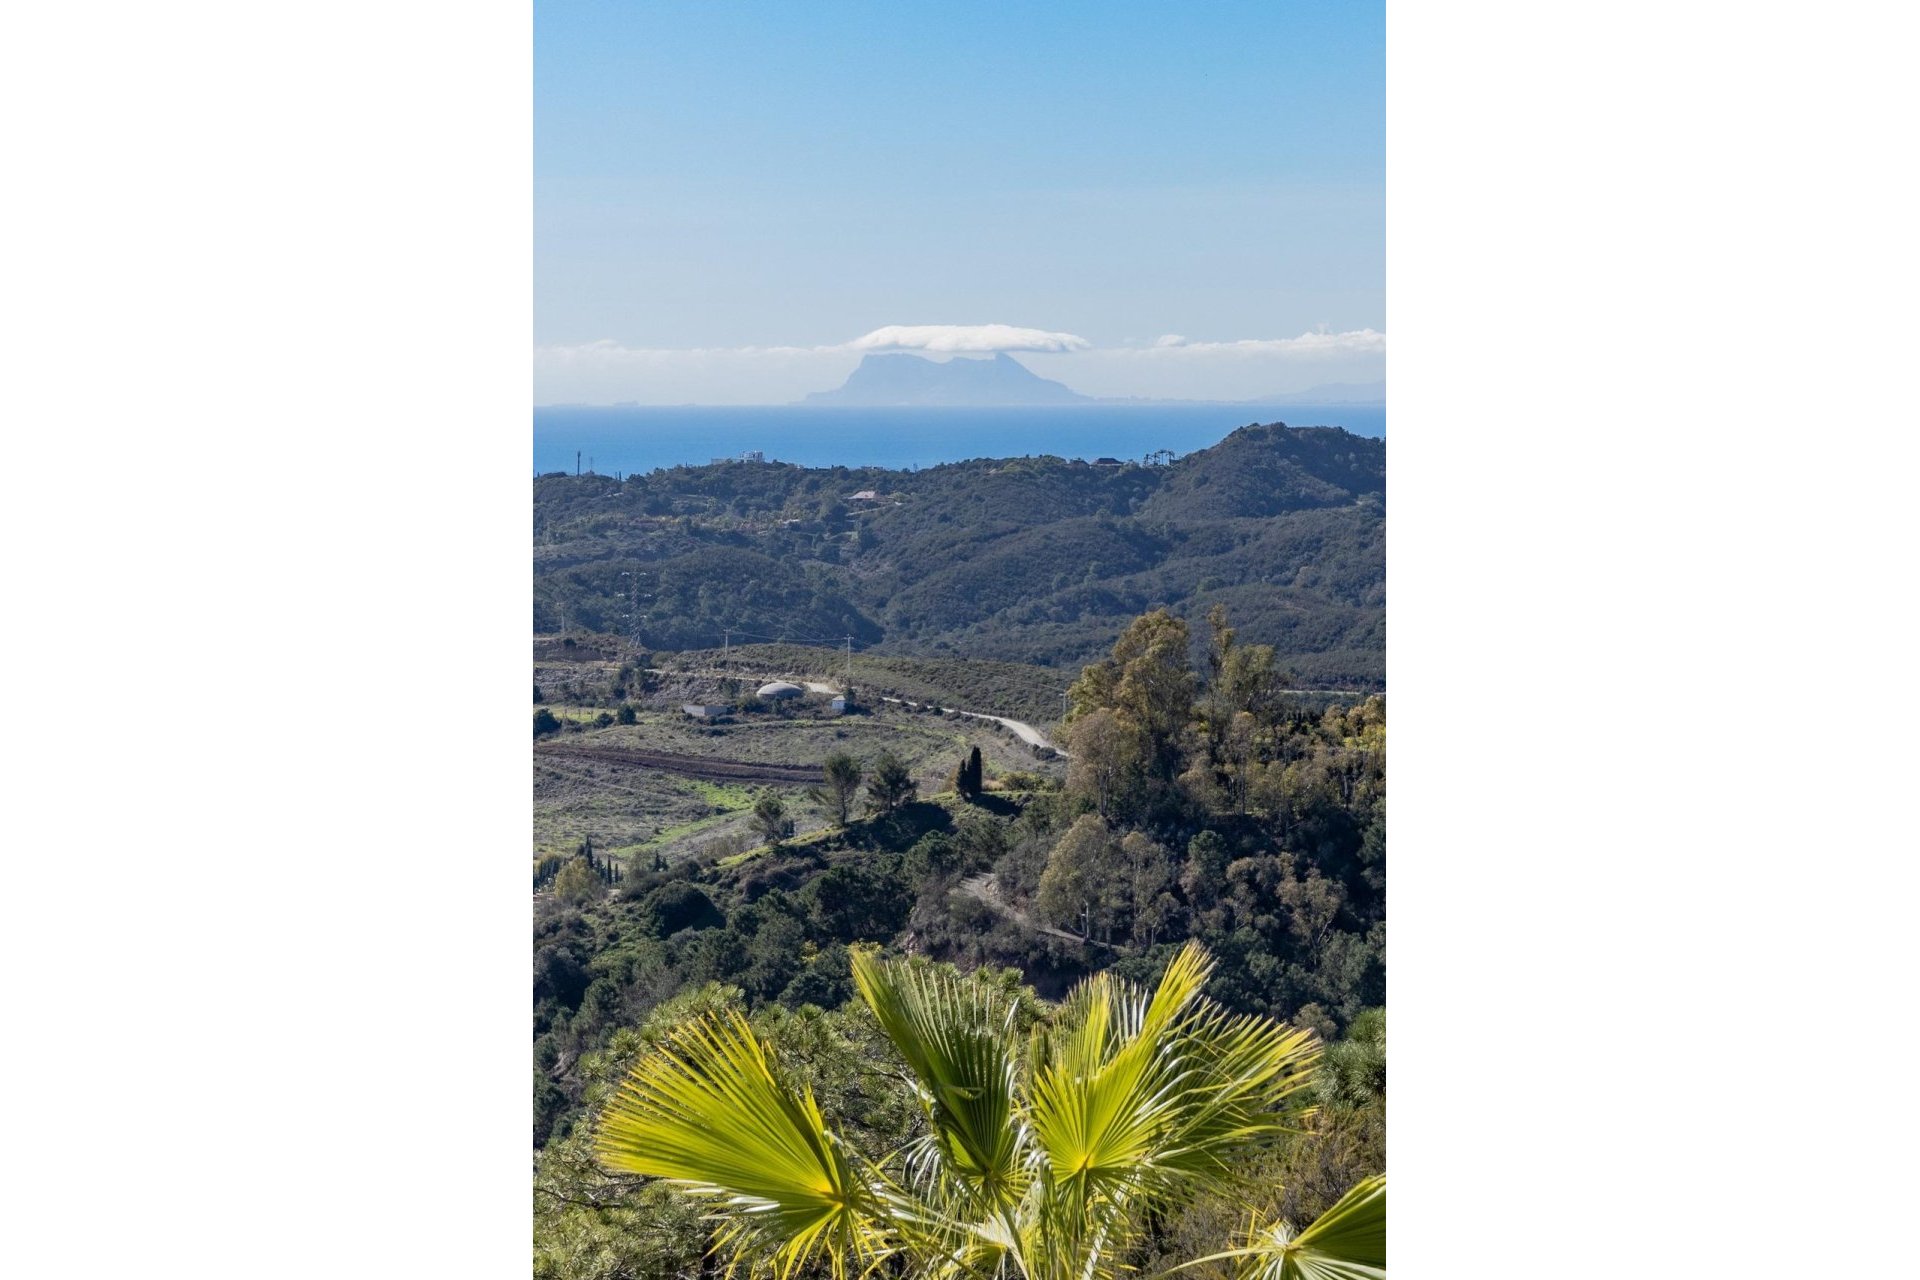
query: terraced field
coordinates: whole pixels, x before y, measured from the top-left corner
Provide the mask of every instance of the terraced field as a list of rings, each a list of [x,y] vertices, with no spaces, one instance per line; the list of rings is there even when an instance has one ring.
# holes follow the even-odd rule
[[[534,854],[569,851],[590,836],[596,850],[619,856],[657,853],[671,861],[758,843],[750,831],[752,805],[763,789],[781,796],[801,835],[826,824],[826,814],[804,794],[818,781],[825,757],[840,750],[868,761],[889,750],[910,766],[925,796],[947,790],[952,771],[967,750],[978,744],[990,775],[1017,771],[1060,772],[1064,763],[1039,761],[1009,733],[985,722],[882,706],[869,713],[836,718],[744,716],[734,723],[705,725],[674,711],[646,709],[631,726],[588,727],[605,708],[556,706],[550,709],[573,728],[534,745]]]

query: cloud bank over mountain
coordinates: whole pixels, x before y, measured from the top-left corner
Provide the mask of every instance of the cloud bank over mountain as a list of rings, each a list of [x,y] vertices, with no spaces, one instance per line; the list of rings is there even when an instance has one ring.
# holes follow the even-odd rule
[[[1291,337],[1205,340],[1174,334],[1102,345],[1075,334],[1001,324],[975,325],[889,325],[841,343],[823,345],[674,348],[629,347],[611,340],[534,349],[534,403],[785,404],[845,381],[866,354],[908,352],[937,357],[1020,354],[1034,374],[1058,381],[1084,396],[1153,399],[1242,400],[1289,392],[1324,383],[1384,380],[1386,335],[1371,328],[1334,332],[1314,331]]]
[[[1088,349],[1092,344],[1077,335],[997,324],[981,325],[944,325],[886,326],[875,330],[848,344],[852,350],[864,352],[899,351],[919,351],[933,353],[1067,352]]]

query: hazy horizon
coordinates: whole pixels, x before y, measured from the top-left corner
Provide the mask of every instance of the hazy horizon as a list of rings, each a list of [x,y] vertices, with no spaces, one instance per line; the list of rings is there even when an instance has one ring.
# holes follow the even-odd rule
[[[1306,387],[1275,390],[1252,396],[1235,398],[1163,396],[1093,396],[1084,394],[1077,407],[1124,405],[1213,406],[1225,407],[1270,405],[1385,404],[1385,378],[1337,382],[1318,382]],[[833,386],[816,388],[793,399],[777,401],[650,401],[635,399],[609,400],[535,401],[533,408],[614,408],[635,407],[658,408],[818,408],[817,392],[837,390],[846,380]],[[992,356],[952,356],[942,358],[917,356],[938,364],[953,360],[990,360]],[[1035,407],[1046,402],[1005,402],[1002,407]],[[1007,356],[1037,374],[1030,358]],[[903,403],[874,406],[907,409],[932,406]],[[1081,389],[1065,384],[1078,394]],[[985,403],[971,407],[994,407]],[[889,352],[883,354],[917,354]]]
[[[1295,394],[1317,385],[1385,379],[1383,6],[1285,4],[976,6],[919,12],[907,23],[888,5],[851,3],[805,9],[768,3],[537,6],[535,16],[535,403],[779,405],[840,385],[868,351],[1017,356],[1033,372],[1091,397],[1235,402]]]

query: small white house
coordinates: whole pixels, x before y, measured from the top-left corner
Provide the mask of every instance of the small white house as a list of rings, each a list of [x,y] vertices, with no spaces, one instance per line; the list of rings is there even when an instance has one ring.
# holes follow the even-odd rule
[[[724,705],[684,704],[682,708],[684,713],[693,718],[703,720],[712,720],[731,713],[732,707]]]

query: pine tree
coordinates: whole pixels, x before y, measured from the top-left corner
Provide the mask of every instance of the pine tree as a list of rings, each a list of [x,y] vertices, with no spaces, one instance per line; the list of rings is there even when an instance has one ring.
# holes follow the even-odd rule
[[[839,825],[846,826],[863,779],[863,769],[860,763],[851,756],[844,753],[834,753],[824,762],[824,785],[814,793],[814,798],[832,810]]]
[[[907,766],[892,753],[883,753],[875,762],[867,784],[869,804],[876,813],[888,817],[915,798],[917,787]]]

